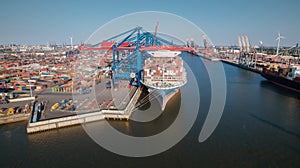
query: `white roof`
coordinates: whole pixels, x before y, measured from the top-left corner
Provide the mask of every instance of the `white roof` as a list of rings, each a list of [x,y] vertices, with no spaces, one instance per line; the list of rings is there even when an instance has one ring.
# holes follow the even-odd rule
[[[174,57],[180,54],[182,52],[178,51],[174,51],[164,50],[161,50],[157,51],[148,51],[149,54],[154,57]]]

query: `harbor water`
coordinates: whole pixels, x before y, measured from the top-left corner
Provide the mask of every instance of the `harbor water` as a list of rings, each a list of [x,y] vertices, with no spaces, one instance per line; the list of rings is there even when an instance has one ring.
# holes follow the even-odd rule
[[[256,73],[247,71],[231,65],[223,64],[227,82],[227,90],[226,103],[222,117],[217,127],[211,136],[201,144],[198,140],[199,134],[206,118],[210,106],[211,94],[209,77],[204,62],[209,66],[222,63],[203,60],[196,56],[185,53],[183,55],[185,61],[190,67],[198,80],[200,97],[201,101],[197,118],[192,128],[182,140],[170,149],[157,155],[138,158],[121,156],[106,150],[93,141],[84,130],[81,125],[27,135],[26,130],[26,122],[21,122],[0,126],[0,167],[141,167],[145,168],[162,167],[286,167],[300,167],[300,95],[291,91],[274,85]],[[177,116],[176,109],[180,101],[180,94],[176,94],[169,102],[166,109],[162,115],[163,122],[159,124],[157,120],[150,121],[141,126],[135,122],[127,121],[110,121],[111,126],[128,135],[141,136],[147,136],[161,132],[169,126]],[[90,124],[101,125],[102,121]]]

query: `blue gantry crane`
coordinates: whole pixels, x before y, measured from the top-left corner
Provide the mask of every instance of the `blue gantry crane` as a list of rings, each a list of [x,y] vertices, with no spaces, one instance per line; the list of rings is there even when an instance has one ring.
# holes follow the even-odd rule
[[[131,79],[131,84],[135,86],[140,86],[141,74],[143,70],[143,61],[150,56],[144,51],[151,50],[171,50],[190,51],[190,48],[173,43],[173,42],[157,36],[158,27],[158,23],[157,21],[154,33],[144,30],[142,27],[138,26],[132,29],[123,32],[96,44],[92,47],[88,48],[84,48],[84,50],[107,50],[111,51],[112,55],[112,60],[111,64],[112,68],[112,74],[113,83],[118,80],[123,79]],[[127,51],[128,55],[120,60],[120,51]],[[110,45],[108,46],[101,45],[105,43]]]

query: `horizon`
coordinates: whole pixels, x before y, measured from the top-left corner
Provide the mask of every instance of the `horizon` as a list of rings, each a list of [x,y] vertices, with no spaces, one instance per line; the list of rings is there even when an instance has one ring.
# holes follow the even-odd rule
[[[66,46],[70,47],[72,45],[70,44],[64,44],[60,43],[52,44],[28,44],[30,45],[23,44],[19,44],[14,43],[10,44],[0,44],[0,46],[8,46],[12,45],[17,46],[25,46],[29,47],[36,46]],[[239,47],[238,44],[234,44],[236,45],[214,45],[214,47]],[[271,49],[276,48],[278,47],[274,45],[275,46],[269,46],[266,45],[262,46],[262,47],[266,49],[273,48]],[[295,46],[296,44],[292,46],[285,46],[281,45],[280,48],[290,48]],[[78,43],[73,44],[74,48],[76,46],[80,46],[82,43]],[[261,47],[257,45],[251,45],[252,49],[254,47]],[[86,44],[85,42],[84,44]],[[88,45],[90,45],[89,43]]]

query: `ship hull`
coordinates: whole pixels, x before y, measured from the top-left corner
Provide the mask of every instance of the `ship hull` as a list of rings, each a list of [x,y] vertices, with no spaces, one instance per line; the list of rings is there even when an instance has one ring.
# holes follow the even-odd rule
[[[166,107],[167,104],[171,98],[179,92],[180,92],[180,88],[171,89],[161,90],[150,88],[147,90],[152,94],[154,94],[150,92],[155,92],[156,98],[158,101],[161,107],[161,110],[164,111]]]
[[[275,76],[271,74],[269,74],[263,71],[261,75],[265,78],[269,80],[271,82],[279,86],[295,91],[300,93],[300,83],[295,81],[290,80],[279,76]]]

